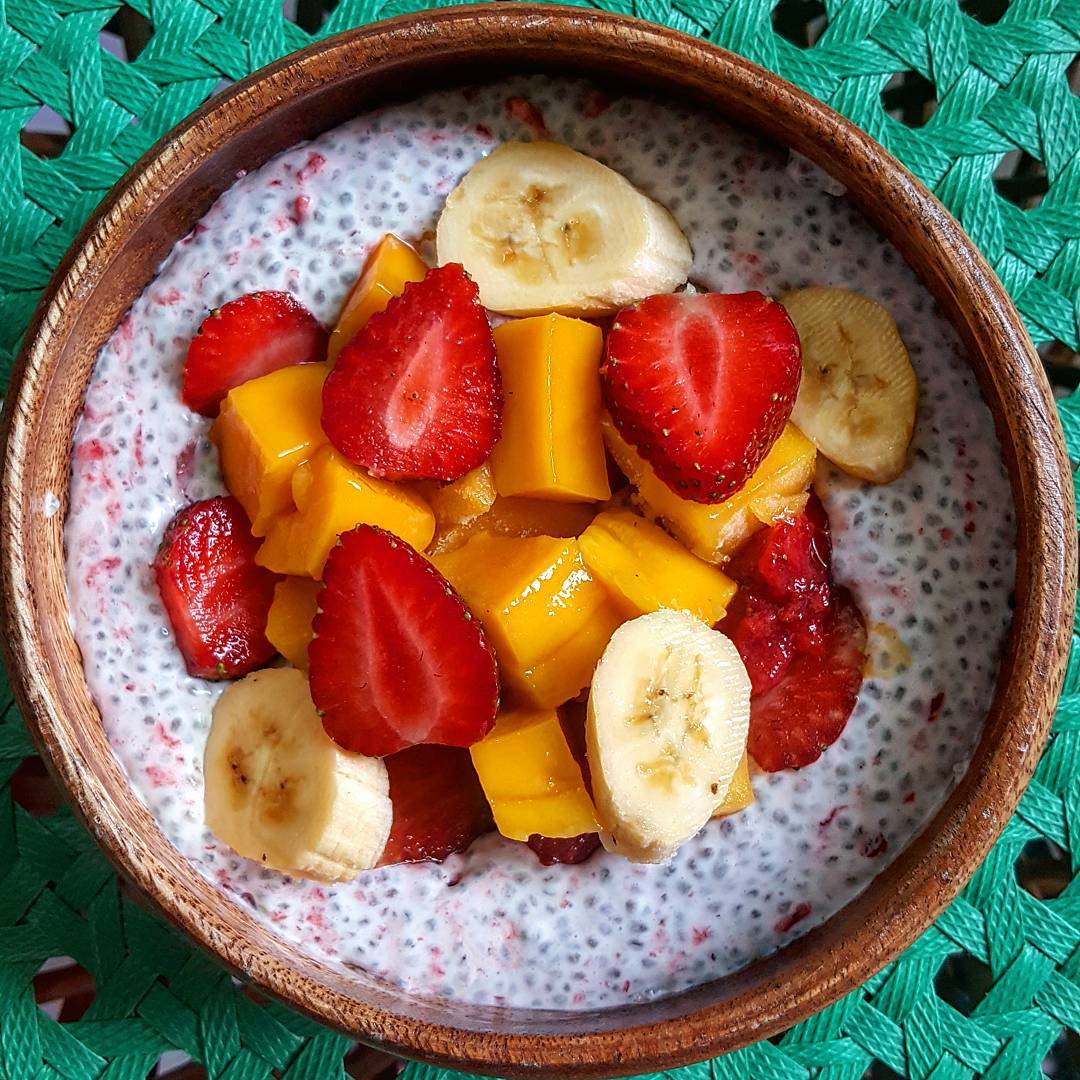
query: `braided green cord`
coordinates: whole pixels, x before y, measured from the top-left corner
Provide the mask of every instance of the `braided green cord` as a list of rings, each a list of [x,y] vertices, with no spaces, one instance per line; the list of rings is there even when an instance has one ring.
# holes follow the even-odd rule
[[[975,21],[952,0],[825,0],[827,27],[811,48],[797,46],[772,28],[777,0],[599,0],[595,6],[648,18],[712,40],[771,68],[846,114],[904,161],[959,218],[1003,279],[1035,340],[1080,347],[1080,112],[1065,75],[1080,46],[1080,0],[1016,0],[992,26]],[[107,862],[66,810],[35,819],[13,800],[10,778],[33,750],[0,670],[0,1079],[131,1080],[146,1076],[162,1053],[181,1049],[216,1078],[310,1080],[342,1077],[347,1040],[275,1004],[255,1001],[218,968],[124,895]],[[915,1080],[1040,1077],[1040,1062],[1066,1029],[1080,1033],[1080,661],[1075,649],[1050,745],[1013,821],[963,894],[905,955],[853,994],[779,1038],[673,1074],[683,1080],[856,1080],[874,1061]],[[150,145],[219,87],[314,39],[282,14],[277,0],[129,0],[128,13],[146,20],[153,33],[134,61],[122,62],[99,46],[98,35],[120,6],[100,0],[0,0],[0,387],[41,289],[87,215],[116,180]],[[32,977],[49,956],[70,956],[93,976],[97,996],[80,1020],[58,1024],[35,1005]],[[1038,900],[1019,885],[1015,867],[1026,845],[1043,838],[1065,851],[1074,879],[1057,897]],[[894,74],[915,71],[933,84],[938,107],[922,127],[910,127],[887,114],[881,96]],[[1047,194],[1035,208],[1022,209],[998,193],[993,174],[1003,156],[1021,151],[1043,164]],[[935,992],[935,974],[957,956],[986,974],[987,992],[962,1012]],[[420,0],[341,0],[315,38],[426,5]],[[20,142],[24,126],[43,104],[65,119],[74,132],[58,158],[39,158]],[[1080,397],[1059,403],[1070,455],[1080,462]],[[456,1074],[411,1064],[405,1080],[448,1080]]]

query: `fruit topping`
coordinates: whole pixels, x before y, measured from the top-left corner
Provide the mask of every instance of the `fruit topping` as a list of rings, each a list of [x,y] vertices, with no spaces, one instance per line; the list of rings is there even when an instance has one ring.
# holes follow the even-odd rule
[[[714,812],[712,817],[720,817],[732,815],[746,808],[753,803],[754,797],[751,784],[748,755],[744,752],[724,799]],[[753,701],[751,701],[751,716],[753,712]]]
[[[421,743],[466,747],[483,737],[494,723],[499,692],[495,660],[479,624],[442,575],[409,545],[380,528],[362,525],[342,535],[327,559],[313,638],[308,650],[312,694],[328,734],[345,749],[382,757]]]
[[[286,577],[277,582],[267,619],[266,635],[271,644],[291,665],[306,672],[308,668],[308,649],[313,633],[313,622],[318,606],[318,596],[322,587],[321,583],[306,577]]]
[[[324,388],[322,421],[328,437],[346,458],[381,477],[455,480],[483,463],[499,436],[502,400],[500,380],[488,318],[478,300],[476,287],[459,265],[453,264],[430,270],[422,281],[406,285],[401,296],[391,299],[384,310],[373,315],[340,354]]]
[[[783,430],[795,400],[801,369],[798,337],[783,306],[757,292],[737,294],[685,294],[650,297],[636,307],[619,312],[609,333],[602,372],[606,402],[619,433],[653,468],[657,476],[682,498],[701,503],[719,503],[739,490],[766,457]]]
[[[249,520],[237,499],[221,496],[198,502],[180,511],[167,526],[153,564],[156,582],[179,649],[191,676],[213,679],[235,678],[263,665],[274,655],[275,650],[266,637],[267,617],[277,580],[274,574],[255,564],[258,541],[251,536]]]
[[[287,366],[325,360],[328,340],[325,329],[308,310],[287,292],[256,292],[233,299],[214,311],[204,320],[189,347],[182,376],[182,399],[188,407],[207,416],[214,416],[228,391],[250,380]]]
[[[549,866],[556,864],[579,864],[588,860],[601,846],[600,837],[595,833],[587,833],[571,838],[553,838],[537,835],[530,836],[526,844],[534,851],[542,865]]]

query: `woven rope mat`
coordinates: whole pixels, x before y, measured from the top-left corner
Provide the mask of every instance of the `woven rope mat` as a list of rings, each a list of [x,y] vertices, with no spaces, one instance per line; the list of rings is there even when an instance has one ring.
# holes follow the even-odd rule
[[[673,0],[602,0],[599,6],[652,19],[722,44],[784,75],[860,124],[916,172],[959,218],[1005,281],[1062,392],[1078,384],[1071,354],[1080,344],[1080,109],[1068,78],[1080,45],[1080,0],[964,0]],[[80,826],[57,804],[0,673],[0,1080],[213,1076],[228,1080],[393,1077],[399,1066],[239,986],[130,897]],[[848,1080],[902,1076],[926,1080],[1080,1076],[1080,701],[1080,653],[1076,650],[1049,748],[1015,818],[961,897],[903,957],[847,998],[778,1039],[671,1075],[690,1080]],[[0,0],[0,387],[42,286],[89,212],[137,156],[223,84],[323,35],[424,6],[423,0],[342,0],[328,15],[321,0],[300,0],[290,19],[275,0]],[[1080,461],[1080,397],[1059,402],[1072,458]],[[410,1065],[405,1080],[442,1080],[454,1074]]]

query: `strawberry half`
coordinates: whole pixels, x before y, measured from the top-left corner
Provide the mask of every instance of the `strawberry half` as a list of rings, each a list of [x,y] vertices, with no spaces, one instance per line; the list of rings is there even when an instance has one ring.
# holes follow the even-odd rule
[[[307,309],[289,294],[282,292],[256,292],[233,299],[214,311],[204,320],[189,347],[183,370],[182,399],[189,408],[204,415],[215,416],[223,399],[229,390],[247,381],[286,366],[326,360],[328,337],[326,330]]]
[[[153,564],[156,582],[178,646],[190,675],[213,680],[240,677],[268,661],[277,652],[264,636],[277,576],[254,562],[260,542],[251,536],[249,520],[236,498],[222,496],[198,502],[180,511],[167,527]]]
[[[379,865],[429,860],[440,862],[453,853],[465,851],[478,837],[494,829],[492,814],[467,750],[440,746],[416,746],[385,758],[394,817],[391,831]]]
[[[557,864],[581,864],[592,856],[600,846],[599,836],[595,833],[587,833],[571,838],[551,838],[535,834],[529,837],[527,844],[537,856],[540,863],[545,866]]]
[[[801,374],[801,356],[798,335],[783,306],[756,291],[739,294],[684,294],[653,296],[617,315],[608,337],[602,372],[605,399],[618,430],[653,467],[658,476],[679,495],[695,502],[718,503],[736,492],[759,465],[781,433],[794,405]]]
[[[483,737],[495,722],[499,687],[495,660],[480,625],[444,577],[408,544],[382,529],[363,524],[342,535],[327,559],[309,655],[311,692],[328,734],[344,749],[382,758],[420,743],[466,747]]]
[[[501,382],[490,328],[476,287],[458,264],[432,268],[421,281],[406,285],[403,293],[370,319],[341,353],[324,386],[322,423],[329,439],[344,456],[381,477],[455,480],[485,461],[501,431]]]

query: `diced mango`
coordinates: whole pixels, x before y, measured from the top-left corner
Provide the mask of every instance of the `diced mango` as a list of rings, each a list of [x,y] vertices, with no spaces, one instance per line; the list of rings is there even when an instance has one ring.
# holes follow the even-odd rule
[[[412,247],[392,234],[386,234],[370,253],[356,282],[347,296],[335,327],[331,334],[328,349],[329,360],[333,362],[342,349],[374,314],[383,311],[392,298],[401,294],[406,284],[421,280],[427,272],[427,266]]]
[[[713,817],[721,817],[736,813],[744,809],[753,803],[754,799],[750,778],[748,757],[745,752],[736,770],[726,796],[714,813]]]
[[[658,520],[697,556],[711,563],[723,563],[763,524],[753,508],[769,505],[761,501],[770,497],[798,495],[808,487],[814,475],[816,452],[814,445],[792,424],[788,424],[762,463],[737,492],[719,504],[703,504],[681,498],[657,477],[649,464],[618,433],[609,415],[605,414],[602,423],[605,443],[619,467],[636,489],[636,499],[651,517]]]
[[[556,710],[517,710],[500,714],[489,734],[470,748],[473,763],[493,812],[498,831],[511,839],[524,841],[535,834],[551,837],[571,837],[597,830],[595,809],[585,788],[581,770],[567,743]]]
[[[445,529],[440,525],[432,545],[432,553],[439,554],[458,548],[472,535],[482,530],[504,536],[523,538],[545,535],[566,538],[579,536],[593,519],[596,509],[592,503],[568,503],[526,498],[509,498],[497,497],[488,512],[469,521]]]
[[[485,463],[453,482],[443,485],[432,483],[424,494],[435,516],[437,531],[441,533],[457,527],[469,524],[490,510],[497,497],[489,463]]]
[[[325,446],[294,472],[291,495],[296,509],[274,520],[256,556],[256,562],[278,573],[320,579],[326,559],[338,536],[361,523],[377,525],[400,537],[418,550],[424,550],[434,534],[434,517],[425,502],[411,490],[370,476],[362,469],[351,464],[331,446]]]
[[[687,611],[711,625],[721,620],[736,589],[736,584],[716,567],[704,562],[689,552],[660,528],[631,511],[614,509],[600,512],[578,540],[584,562],[591,575],[607,588],[629,619],[663,608]]]
[[[506,322],[492,332],[502,377],[504,402],[502,436],[490,456],[493,475],[498,494],[564,501],[603,501],[610,495],[604,449],[599,427],[601,400],[599,366],[604,340],[600,328],[580,320],[552,314]]]
[[[264,536],[273,517],[292,508],[291,483],[294,470],[327,441],[321,425],[322,387],[329,369],[327,364],[290,365],[237,386],[228,393],[211,430],[211,438],[218,447],[222,472],[227,489],[241,502],[251,521],[254,536]]]
[[[507,683],[538,708],[551,708],[571,698],[590,683],[593,671],[612,634],[624,618],[607,593],[586,571],[576,540],[545,536],[517,539],[479,531],[457,550],[433,557],[433,562],[460,593],[485,628]]]
[[[308,668],[308,648],[313,636],[312,622],[316,614],[321,583],[306,577],[286,577],[277,583],[268,615],[266,637],[278,652],[293,666],[306,672]]]

